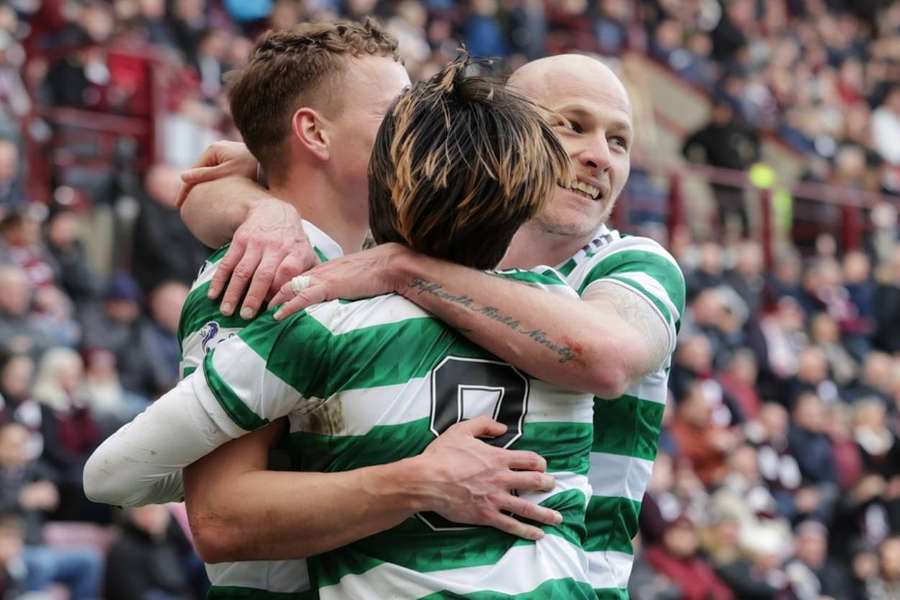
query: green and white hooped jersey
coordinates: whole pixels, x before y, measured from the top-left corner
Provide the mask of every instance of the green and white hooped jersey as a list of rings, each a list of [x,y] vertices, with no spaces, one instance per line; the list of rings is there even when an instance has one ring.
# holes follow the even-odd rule
[[[585,510],[591,494],[588,474],[593,433],[593,400],[590,395],[565,391],[532,378],[491,355],[399,295],[388,295],[355,302],[334,301],[317,305],[277,323],[268,313],[220,344],[203,358],[202,375],[193,377],[195,393],[221,428],[235,436],[286,415],[290,423],[289,447],[296,469],[329,473],[392,462],[420,454],[435,437],[459,421],[486,413],[508,425],[508,433],[492,442],[503,447],[532,450],[545,457],[557,483],[554,491],[523,496],[562,513],[561,525],[543,527],[547,535],[538,542],[522,540],[491,528],[461,526],[434,514],[420,514],[391,529],[307,560],[312,584],[321,599],[453,598],[593,598],[585,550]],[[498,275],[574,297],[575,293],[551,268],[534,271],[507,271]]]
[[[219,311],[220,299],[210,300],[206,295],[217,267],[227,251],[226,245],[212,254],[205,262],[192,286],[182,309],[178,335],[181,346],[181,376],[185,377],[202,365],[204,357],[218,344],[239,332],[252,321],[243,319],[237,314],[226,316]],[[212,585],[208,597],[212,600],[222,599],[253,598],[257,599],[283,597],[274,594],[309,593],[310,588],[307,568],[304,560],[284,561],[248,561],[207,565],[207,571]],[[310,222],[303,221],[304,230],[318,257],[322,262],[342,256],[343,252],[340,246]]]
[[[668,375],[685,300],[685,285],[682,272],[673,257],[657,243],[649,238],[624,236],[603,226],[590,244],[556,268],[582,297],[600,282],[622,286],[644,297],[667,326],[669,357],[660,370],[647,376],[617,400],[594,399],[594,438],[591,452],[589,477],[593,492],[586,515],[587,536],[585,544],[590,563],[591,580],[597,596],[601,600],[627,598],[627,585],[633,562],[632,540],[638,534],[638,519],[642,499],[651,475],[652,465],[656,455],[667,392]]]

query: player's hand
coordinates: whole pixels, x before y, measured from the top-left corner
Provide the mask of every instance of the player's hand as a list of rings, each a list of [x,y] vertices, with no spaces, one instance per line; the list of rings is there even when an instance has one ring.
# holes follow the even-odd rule
[[[398,282],[394,278],[393,262],[399,257],[411,253],[409,249],[399,244],[390,243],[380,245],[374,248],[320,264],[295,280],[288,280],[271,301],[272,306],[282,305],[275,314],[275,319],[282,319],[311,305],[339,298],[350,300],[370,297],[393,292],[397,289]]]
[[[240,312],[241,317],[247,319],[256,315],[270,291],[276,290],[295,276],[308,270],[319,262],[304,232],[300,216],[292,206],[274,198],[264,198],[249,212],[247,220],[236,230],[230,247],[218,267],[210,284],[209,298],[217,298],[224,289],[220,310],[225,315],[231,315],[246,292]]]
[[[183,182],[176,201],[176,207],[180,209],[184,203],[190,191],[195,185],[233,175],[238,175],[256,180],[258,162],[243,143],[228,141],[216,141],[206,149],[192,168],[182,173],[181,177]]]
[[[546,461],[538,454],[528,451],[502,449],[488,444],[478,438],[496,437],[504,433],[508,427],[485,416],[455,424],[430,444],[418,460],[426,461],[425,472],[431,479],[425,484],[434,491],[431,510],[454,522],[493,527],[524,539],[537,540],[544,536],[542,529],[523,522],[503,512],[510,513],[540,523],[551,525],[560,523],[563,517],[556,511],[514,495],[513,490],[528,492],[546,492],[554,489],[555,481],[552,476],[545,473]]]

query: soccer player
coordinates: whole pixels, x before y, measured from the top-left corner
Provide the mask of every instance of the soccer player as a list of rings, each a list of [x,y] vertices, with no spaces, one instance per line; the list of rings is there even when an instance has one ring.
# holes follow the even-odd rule
[[[587,528],[592,581],[599,598],[624,597],[633,558],[631,541],[637,533],[637,518],[658,445],[670,359],[684,304],[684,279],[674,259],[652,239],[622,235],[605,224],[628,176],[633,132],[630,101],[620,81],[603,63],[585,56],[561,55],[530,62],[512,75],[509,84],[552,113],[556,131],[574,164],[578,178],[556,189],[545,210],[516,235],[502,266],[556,265],[579,294],[581,301],[548,297],[477,272],[415,254],[396,245],[387,245],[318,267],[305,275],[300,297],[287,303],[284,314],[299,306],[333,297],[358,297],[394,290],[451,324],[470,339],[515,366],[550,383],[595,393],[595,430],[590,477],[594,493],[588,509]],[[252,233],[227,258],[226,268],[220,270],[218,290],[233,264],[243,265],[224,295],[235,306],[259,257],[269,254]],[[187,220],[215,213],[220,182],[210,181],[190,193]],[[255,277],[243,306],[247,311],[259,306],[273,277]],[[256,244],[256,257],[248,261],[241,248]],[[265,193],[247,180],[242,185],[255,194]],[[275,301],[292,296],[290,286]],[[261,224],[250,211],[247,223]],[[236,227],[235,222],[215,226]]]
[[[304,25],[293,31],[269,35],[257,44],[251,61],[233,83],[230,92],[231,109],[239,129],[269,176],[272,192],[290,202],[261,202],[277,228],[284,220],[296,221],[321,261],[361,248],[368,226],[366,168],[377,129],[389,105],[410,81],[396,57],[396,41],[372,22]],[[508,494],[510,487],[534,491],[552,486],[552,478],[537,472],[545,468],[545,461],[535,453],[499,449],[477,439],[505,433],[505,426],[485,418],[460,424],[441,436],[416,460],[340,473],[314,474],[259,473],[245,467],[246,460],[265,469],[268,447],[284,429],[279,422],[208,456],[208,471],[226,478],[230,499],[240,503],[257,489],[270,489],[272,502],[255,500],[238,506],[242,510],[260,510],[270,515],[264,523],[279,532],[290,529],[305,545],[304,555],[330,549],[384,529],[419,509],[436,511],[456,521],[495,526],[518,535],[537,536],[541,531],[502,512],[507,510],[541,522],[554,520],[555,513]],[[197,540],[204,555],[217,563],[208,567],[214,594],[238,589],[282,593],[307,590],[306,568],[302,561],[224,563],[221,548],[253,537],[261,524],[235,517],[222,528],[210,528],[201,514]],[[248,322],[236,315],[223,315],[205,293],[225,251],[212,254],[193,286],[181,315],[182,371],[186,376],[200,366],[207,351],[244,328]],[[122,486],[126,480],[88,471],[86,484],[93,495],[122,506],[176,500],[183,496],[180,470],[167,465],[154,473],[144,473],[143,486]],[[201,465],[187,470],[189,509],[218,494],[220,480],[210,481]],[[255,559],[286,555],[277,546],[267,539],[264,552],[249,547]],[[294,514],[308,515],[298,529]],[[297,219],[297,209],[307,220]]]
[[[134,463],[147,454],[157,461],[180,464],[195,460],[230,438],[237,438],[282,416],[290,416],[290,449],[297,468],[318,471],[342,471],[418,457],[435,436],[466,418],[489,413],[509,428],[491,442],[499,447],[531,448],[546,456],[556,480],[553,490],[529,496],[561,516],[540,540],[522,540],[491,528],[466,526],[422,510],[384,532],[308,559],[312,584],[321,598],[422,598],[428,596],[480,597],[487,595],[593,598],[583,549],[584,515],[590,490],[586,475],[593,436],[591,394],[551,387],[498,360],[401,296],[390,294],[348,303],[334,300],[279,321],[267,313],[207,353],[200,369],[155,403],[133,423],[102,445],[86,468],[139,484],[141,476]],[[460,59],[404,93],[385,118],[375,143],[369,170],[370,224],[375,241],[401,243],[423,254],[476,269],[496,266],[520,225],[537,214],[559,179],[569,180],[570,163],[554,132],[529,103],[497,83],[463,75],[468,60]],[[551,296],[576,298],[575,292],[551,268],[490,274]],[[159,430],[167,425],[186,435],[173,438]]]

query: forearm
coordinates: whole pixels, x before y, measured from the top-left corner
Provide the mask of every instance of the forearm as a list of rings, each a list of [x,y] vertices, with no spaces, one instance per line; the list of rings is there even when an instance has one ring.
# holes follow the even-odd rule
[[[252,471],[199,488],[188,485],[187,503],[195,540],[203,558],[208,562],[255,560],[275,560],[303,558],[335,549],[395,526],[430,504],[424,491],[412,483],[419,467],[415,458],[400,462],[337,473],[297,473],[266,471]]]
[[[603,397],[615,398],[621,393],[626,357],[622,352],[634,332],[614,314],[575,298],[546,292],[518,282],[508,280],[442,261],[419,256],[401,258],[396,266],[399,293],[455,328],[472,341],[533,376],[563,388],[590,392]]]
[[[178,500],[182,497],[181,470],[233,437],[222,430],[196,397],[192,383],[190,378],[181,381],[178,386],[158,399],[132,421],[121,428],[100,445],[86,463],[84,471],[84,487],[87,497],[94,501],[121,506],[134,506]]]
[[[245,177],[233,175],[228,177],[198,184],[191,189],[181,209],[182,219],[192,234],[209,247],[217,248],[229,242],[237,229],[246,219],[249,212],[263,197],[270,197],[269,193],[257,183]]]

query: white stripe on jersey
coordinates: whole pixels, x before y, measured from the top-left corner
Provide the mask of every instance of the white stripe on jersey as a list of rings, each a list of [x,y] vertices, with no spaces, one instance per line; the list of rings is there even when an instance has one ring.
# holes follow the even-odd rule
[[[593,589],[622,588],[627,587],[633,564],[633,555],[612,551],[593,551],[587,553],[589,565],[589,577]]]
[[[638,458],[622,455],[595,452],[591,452],[589,478],[594,496],[615,497],[622,497],[640,502],[650,478],[653,462]]]
[[[319,589],[321,600],[371,600],[419,598],[442,591],[451,594],[469,594],[481,591],[512,595],[530,592],[545,582],[556,579],[568,579],[589,583],[588,562],[585,552],[556,535],[548,535],[533,544],[511,547],[496,564],[423,573],[416,572],[390,563],[384,563],[361,574],[345,575],[339,583]]]
[[[248,561],[225,563],[207,564],[206,568],[211,584],[215,586],[230,587],[238,587],[263,590],[276,593],[295,593],[310,590],[310,581],[307,566],[305,560],[285,560],[281,561]]]
[[[553,472],[553,476],[555,480],[555,486],[553,490],[548,492],[519,492],[520,497],[534,503],[538,504],[557,494],[574,489],[581,491],[584,495],[584,500],[586,505],[591,496],[592,490],[587,476],[569,472]]]

